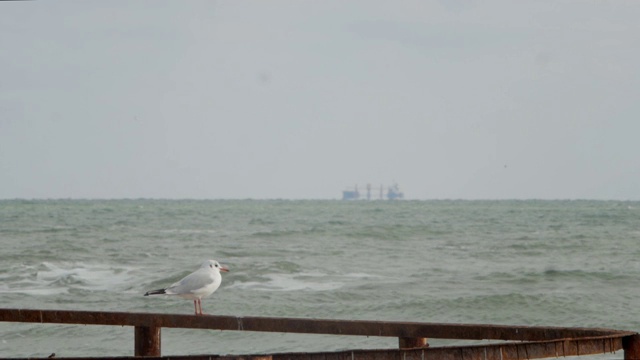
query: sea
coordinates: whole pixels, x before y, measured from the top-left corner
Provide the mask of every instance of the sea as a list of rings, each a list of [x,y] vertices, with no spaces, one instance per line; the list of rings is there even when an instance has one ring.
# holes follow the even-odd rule
[[[146,291],[168,286],[198,268],[204,260],[214,259],[230,268],[217,292],[202,301],[205,313],[219,315],[436,322],[447,323],[595,327],[640,331],[640,202],[625,201],[549,200],[486,201],[444,200],[408,201],[272,200],[0,200],[0,308],[49,309],[193,314],[193,301],[178,298],[142,296]],[[231,354],[397,348],[398,340],[394,338],[270,333],[163,328],[162,333],[162,355]],[[0,322],[0,357],[22,357],[129,356],[134,354],[132,327],[10,323]],[[466,344],[463,340],[429,339],[430,346]],[[621,352],[579,358],[582,359],[622,359]]]

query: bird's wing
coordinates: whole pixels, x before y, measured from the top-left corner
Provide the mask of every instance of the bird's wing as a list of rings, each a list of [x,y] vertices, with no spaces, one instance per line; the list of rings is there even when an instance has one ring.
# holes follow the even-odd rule
[[[198,270],[179,281],[173,284],[165,290],[167,293],[180,294],[187,294],[207,286],[213,283],[214,279],[210,275],[208,271],[202,271]]]

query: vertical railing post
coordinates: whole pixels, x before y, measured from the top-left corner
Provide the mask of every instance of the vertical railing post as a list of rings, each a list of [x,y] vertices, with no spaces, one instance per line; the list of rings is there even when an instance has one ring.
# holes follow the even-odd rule
[[[414,338],[400,337],[399,340],[399,348],[402,349],[417,348],[424,347],[428,347],[427,338]]]
[[[134,356],[161,356],[161,328],[153,326],[148,327],[146,326],[135,326],[135,347]]]
[[[640,334],[635,334],[630,336],[625,337],[622,339],[623,343],[624,357],[625,360],[636,360],[640,359]]]

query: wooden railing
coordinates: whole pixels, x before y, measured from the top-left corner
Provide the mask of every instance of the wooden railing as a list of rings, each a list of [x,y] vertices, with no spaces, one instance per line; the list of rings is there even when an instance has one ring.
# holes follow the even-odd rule
[[[624,360],[640,360],[640,335],[635,332],[606,329],[463,324],[313,319],[257,317],[176,315],[170,314],[23,309],[0,309],[0,322],[44,323],[127,326],[134,326],[134,356],[161,357],[161,327],[245,331],[392,337],[399,338],[399,349],[369,350],[351,350],[347,352],[333,352],[294,354],[240,355],[226,358],[286,360],[306,359],[310,360],[336,358],[355,360],[386,359],[420,360],[429,359],[458,359],[462,360],[479,359],[487,360],[528,359],[565,356],[574,356],[607,353],[624,350]],[[504,340],[508,342],[463,346],[429,347],[426,338],[473,340]],[[198,357],[188,356],[178,357],[171,355],[171,359],[186,358],[193,359]]]

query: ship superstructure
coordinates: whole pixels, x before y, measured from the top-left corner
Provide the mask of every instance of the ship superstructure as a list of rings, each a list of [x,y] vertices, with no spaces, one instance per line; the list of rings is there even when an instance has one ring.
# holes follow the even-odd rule
[[[374,187],[370,184],[368,184],[364,187],[366,190],[365,196],[362,197],[357,184],[350,188],[348,188],[341,193],[343,193],[342,200],[359,200],[361,199],[372,200],[372,192],[377,192],[378,194],[377,199],[384,200],[385,198],[388,200],[393,200],[404,199],[404,193],[400,189],[397,183],[394,183],[393,185],[385,187],[383,184],[378,187]]]

